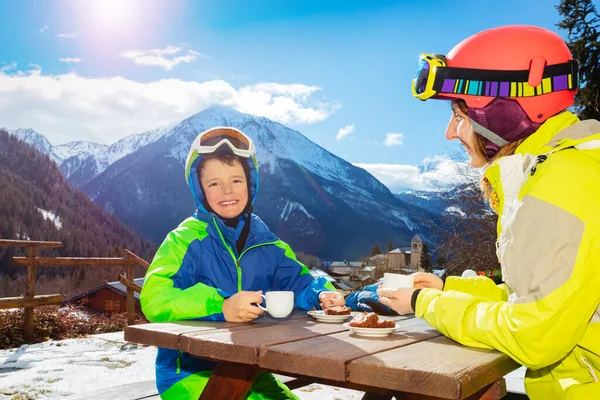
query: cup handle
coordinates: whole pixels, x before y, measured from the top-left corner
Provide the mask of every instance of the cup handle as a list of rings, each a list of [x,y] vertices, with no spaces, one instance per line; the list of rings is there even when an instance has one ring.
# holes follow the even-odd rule
[[[256,303],[257,306],[265,311],[268,311],[267,308],[266,308],[262,306],[258,303]],[[261,295],[263,294],[260,295],[265,301],[266,304],[266,299],[265,295]]]

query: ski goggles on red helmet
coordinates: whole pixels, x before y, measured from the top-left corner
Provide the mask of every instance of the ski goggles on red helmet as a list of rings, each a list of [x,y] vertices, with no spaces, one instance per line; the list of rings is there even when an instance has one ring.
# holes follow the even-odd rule
[[[437,97],[444,98],[452,98],[456,95],[468,95],[492,97],[531,97],[564,90],[573,90],[577,88],[579,83],[578,64],[576,60],[571,60],[565,63],[545,66],[541,83],[534,87],[528,83],[530,70],[483,70],[463,68],[448,67],[445,56],[433,54],[421,54],[412,84],[412,91],[413,97],[423,100]]]

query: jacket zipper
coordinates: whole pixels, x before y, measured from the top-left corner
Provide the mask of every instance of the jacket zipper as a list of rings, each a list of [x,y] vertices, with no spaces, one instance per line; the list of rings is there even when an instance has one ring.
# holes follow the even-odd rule
[[[249,250],[253,248],[259,247],[265,245],[274,244],[277,242],[272,242],[262,243],[249,247],[242,252],[237,259],[235,255],[231,248],[225,240],[218,226],[215,221],[213,221],[219,235],[223,243],[227,249],[232,258],[236,265],[236,268],[238,280],[238,293],[243,289],[241,284],[242,280],[242,274],[241,267],[239,261],[243,255]],[[184,352],[180,350],[176,359],[176,374],[179,375],[181,371],[181,357]]]
[[[181,371],[181,357],[183,353],[184,352],[180,350],[176,359],[176,374],[179,375]]]
[[[543,155],[539,155],[536,157],[536,161],[530,171],[530,175],[533,176],[536,172],[538,164],[540,164],[547,160],[547,155],[545,154],[541,154]]]
[[[224,238],[213,216],[213,222],[222,241],[232,258],[236,266],[237,275],[238,279],[238,292],[242,291],[242,272],[239,260],[240,260],[243,255],[249,250],[258,247],[266,245],[274,244],[277,242],[271,242],[261,243],[247,248],[241,253],[239,257],[236,258],[235,254],[229,245]]]

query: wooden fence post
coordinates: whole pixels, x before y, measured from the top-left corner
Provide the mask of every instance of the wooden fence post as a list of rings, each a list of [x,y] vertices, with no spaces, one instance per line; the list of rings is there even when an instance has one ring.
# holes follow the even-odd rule
[[[128,322],[127,320],[128,325],[135,325],[134,291],[132,287],[126,286],[127,290],[126,301],[127,314]],[[133,265],[130,264],[126,266],[126,276],[129,280],[134,281],[133,270]]]
[[[34,307],[26,307],[24,310],[24,336],[27,342],[32,343],[34,338]],[[25,294],[25,298],[32,301],[35,295],[36,271],[36,267],[34,263],[27,266],[27,278]],[[37,255],[37,249],[34,247],[28,247],[28,256],[34,259]]]

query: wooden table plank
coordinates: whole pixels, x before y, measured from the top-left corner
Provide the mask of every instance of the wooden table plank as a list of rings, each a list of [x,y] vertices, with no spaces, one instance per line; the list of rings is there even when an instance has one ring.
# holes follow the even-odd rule
[[[299,319],[286,321],[275,325],[263,326],[255,326],[251,329],[237,330],[223,330],[212,332],[202,332],[183,334],[180,341],[181,349],[195,356],[217,360],[258,365],[258,353],[260,348],[267,346],[310,338],[348,330],[341,324],[318,323],[307,319]]]
[[[346,381],[346,366],[349,361],[375,353],[412,344],[416,342],[426,340],[440,335],[440,333],[432,328],[421,319],[412,318],[398,322],[399,330],[391,335],[381,338],[363,337],[355,335],[348,331],[278,345],[274,345],[263,348],[260,352],[259,364],[261,368],[277,371],[314,377],[327,380]]]
[[[129,326],[125,328],[124,338],[126,341],[165,348],[179,350],[179,342],[181,334],[189,334],[195,332],[215,331],[221,329],[227,330],[250,329],[254,328],[255,324],[264,324],[271,325],[293,320],[304,319],[308,319],[306,311],[302,310],[295,310],[290,316],[284,319],[276,319],[266,314],[251,323],[216,322],[210,321],[194,321],[188,320],[171,322],[153,323]]]
[[[210,321],[178,321],[170,323],[155,323],[136,325],[126,327],[124,335],[125,341],[178,350],[180,337],[182,335],[188,333],[207,331],[213,331],[221,329],[233,329],[247,327],[249,324],[237,323],[209,322]]]
[[[358,359],[349,363],[347,367],[349,382],[403,392],[409,392],[449,399],[463,399],[501,379],[505,375],[518,368],[518,364],[505,355],[496,351],[470,348],[460,345],[445,337],[441,336],[436,338],[404,347],[383,352]]]

